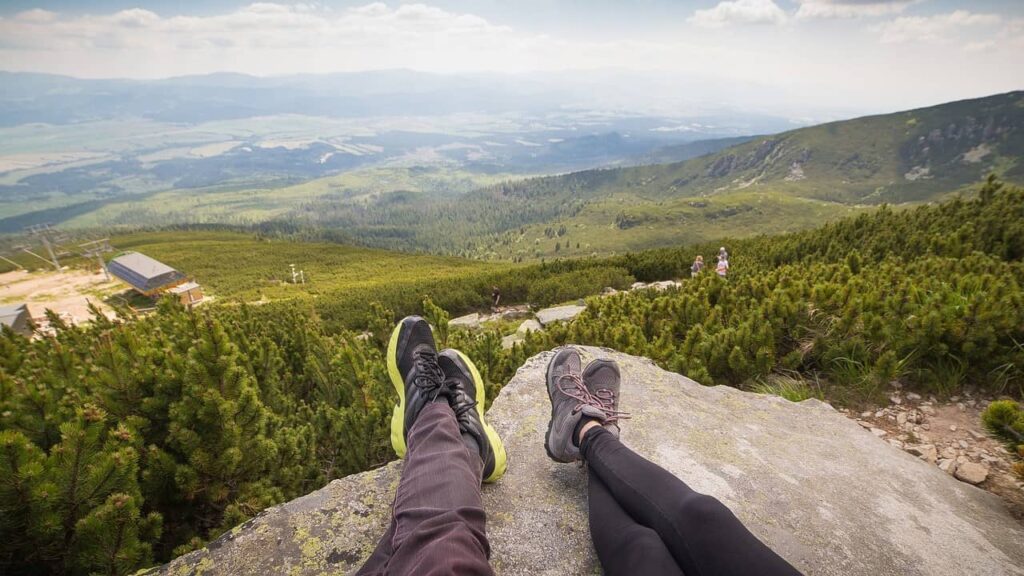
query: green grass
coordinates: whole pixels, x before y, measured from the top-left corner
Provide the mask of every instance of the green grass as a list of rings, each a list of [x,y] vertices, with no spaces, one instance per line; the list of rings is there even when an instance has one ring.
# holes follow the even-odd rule
[[[501,239],[483,247],[477,257],[505,259],[518,257],[524,259],[618,254],[656,247],[698,243],[714,238],[741,238],[764,234],[780,234],[816,227],[830,221],[868,211],[871,207],[857,206],[793,197],[780,194],[742,191],[710,198],[681,198],[653,201],[622,193],[588,204],[575,216],[548,223],[526,226],[521,233],[515,231],[508,240]],[[548,228],[558,228],[563,225],[566,231],[563,236],[547,237],[544,232]],[[623,215],[638,224],[625,227],[617,226],[615,221]]]
[[[491,264],[458,258],[393,252],[334,244],[263,239],[250,234],[227,232],[160,232],[131,234],[112,237],[111,242],[118,250],[109,257],[128,250],[139,251],[182,271],[193,277],[215,295],[244,301],[275,300],[318,296],[349,289],[363,290],[434,279],[448,279],[466,275],[507,269],[509,265]],[[305,272],[306,284],[291,283],[290,263]]]
[[[289,213],[312,201],[327,197],[358,203],[381,193],[401,190],[435,195],[454,195],[495,183],[522,177],[504,173],[482,174],[461,170],[442,168],[421,169],[400,167],[362,169],[282,187],[248,185],[169,190],[148,195],[143,198],[111,202],[96,209],[63,222],[61,227],[82,228],[136,225],[157,225],[199,223],[215,223],[245,225],[286,218]]]

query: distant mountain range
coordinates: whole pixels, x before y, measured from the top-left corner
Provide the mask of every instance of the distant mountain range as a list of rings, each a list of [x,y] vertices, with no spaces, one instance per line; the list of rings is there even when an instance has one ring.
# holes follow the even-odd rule
[[[702,156],[677,163],[593,170],[491,186],[450,201],[429,202],[419,198],[381,196],[373,205],[354,208],[342,202],[326,201],[293,216],[313,220],[318,226],[342,228],[354,238],[393,248],[425,248],[473,256],[526,258],[621,251],[722,237],[795,230],[882,204],[932,201],[955,193],[993,173],[1011,182],[1024,182],[1024,93],[1020,91],[896,113],[841,121],[751,139]],[[682,146],[691,150],[697,143]]]

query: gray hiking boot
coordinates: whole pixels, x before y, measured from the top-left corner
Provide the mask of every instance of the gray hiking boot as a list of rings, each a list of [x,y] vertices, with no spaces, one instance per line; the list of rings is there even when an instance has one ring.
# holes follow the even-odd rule
[[[584,377],[581,371],[581,360],[577,351],[569,347],[559,349],[548,365],[546,379],[549,396],[552,406],[552,414],[545,440],[545,448],[549,457],[558,462],[572,462],[581,458],[578,446],[574,442],[573,436],[582,419],[591,418],[605,424],[613,424],[622,415],[616,411],[619,374],[617,366],[607,361],[602,361],[591,370],[588,364],[588,371],[596,382],[593,391],[584,383]]]
[[[626,414],[618,410],[620,385],[621,379],[619,367],[614,360],[606,359],[595,359],[586,366],[582,374],[582,378],[586,387],[601,406],[602,411],[607,415],[603,423],[603,427],[608,430],[618,439],[620,431],[618,423],[619,418],[629,418]]]

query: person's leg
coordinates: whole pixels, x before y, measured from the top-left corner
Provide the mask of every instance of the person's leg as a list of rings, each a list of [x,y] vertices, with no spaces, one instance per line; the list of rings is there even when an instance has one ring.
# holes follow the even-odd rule
[[[488,561],[489,552],[480,488],[483,466],[481,450],[470,452],[463,437],[453,405],[461,412],[467,411],[461,399],[465,394],[446,382],[446,376],[438,363],[438,356],[430,327],[421,317],[409,316],[398,323],[388,343],[387,358],[388,372],[398,396],[391,420],[391,440],[397,454],[405,459],[393,506],[391,526],[359,574],[492,574]]]
[[[385,573],[398,575],[411,574],[494,574],[488,563],[490,550],[485,531],[485,517],[480,490],[482,464],[478,456],[470,452],[463,441],[453,413],[446,401],[440,400],[423,408],[409,433],[407,441],[408,449],[394,505],[392,526],[389,530],[390,541],[381,543],[359,574]]]
[[[605,575],[612,576],[642,574],[646,576],[683,575],[681,571],[663,542],[655,531],[639,524],[622,509],[608,490],[595,474],[589,474],[588,482],[589,504],[589,522],[593,543]]]
[[[659,535],[683,572],[688,575],[798,575],[798,571],[750,533],[726,506],[713,497],[695,492],[674,475],[630,450],[609,431],[599,426],[583,429],[580,451],[590,473],[599,479],[622,508],[639,523],[652,529]]]
[[[384,574],[388,563],[393,553],[391,544],[394,536],[395,526],[393,515],[388,528],[379,541],[371,556],[367,559],[356,574],[356,576],[379,576]]]

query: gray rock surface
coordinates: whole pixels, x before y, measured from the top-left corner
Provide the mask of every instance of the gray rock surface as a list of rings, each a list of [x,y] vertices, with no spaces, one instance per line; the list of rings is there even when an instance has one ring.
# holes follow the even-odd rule
[[[528,319],[523,322],[517,329],[517,334],[524,335],[529,332],[542,330],[542,325],[537,320],[533,319]]]
[[[517,332],[516,333],[509,335],[503,337],[501,341],[501,345],[503,349],[512,349],[516,343],[517,344],[522,343],[525,339],[524,334]]]
[[[536,313],[536,318],[543,327],[553,322],[567,321],[575,317],[586,309],[583,305],[566,305],[564,306],[552,307],[541,310]]]
[[[481,318],[479,313],[472,313],[467,315],[462,316],[449,320],[449,326],[460,327],[474,329],[480,327]]]
[[[933,466],[888,444],[821,402],[812,399],[799,404],[724,387],[704,387],[679,375],[662,371],[646,360],[595,348],[585,348],[585,357],[609,356],[619,361],[623,375],[622,408],[634,414],[621,429],[624,443],[674,473],[693,488],[723,500],[756,535],[808,575],[1024,574],[1024,529],[1009,515],[999,498],[957,480]],[[494,568],[498,574],[523,575],[600,573],[587,530],[586,471],[577,465],[556,464],[546,457],[542,443],[550,411],[542,376],[550,352],[529,359],[492,405],[488,418],[505,440],[510,466],[504,479],[483,489]],[[369,555],[385,528],[402,465],[396,461],[380,469],[334,481],[319,491],[269,510],[202,549],[155,570],[161,574],[253,575],[258,574],[349,574]]]

